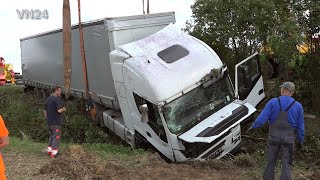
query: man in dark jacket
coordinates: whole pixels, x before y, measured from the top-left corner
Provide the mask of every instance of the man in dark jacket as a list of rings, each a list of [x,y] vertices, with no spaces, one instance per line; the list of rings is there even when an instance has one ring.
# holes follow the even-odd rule
[[[293,160],[293,156],[294,144],[297,136],[298,142],[302,144],[304,140],[304,117],[303,108],[301,104],[292,98],[295,88],[294,84],[291,82],[285,82],[281,86],[281,96],[270,100],[256,120],[252,125],[250,129],[258,128],[264,125],[268,120],[269,124],[268,147],[267,165],[264,172],[263,176],[264,180],[273,180],[275,175],[275,167],[277,162],[279,151],[283,152],[282,153],[282,171],[280,179],[283,180],[291,180],[291,171]]]
[[[61,128],[63,119],[62,114],[62,113],[66,111],[66,109],[63,105],[61,99],[60,101],[61,92],[61,88],[59,87],[55,87],[52,89],[52,93],[46,100],[44,110],[45,117],[48,125],[50,134],[49,141],[47,149],[48,155],[49,155],[53,158],[57,155],[59,147],[59,145],[61,134]]]

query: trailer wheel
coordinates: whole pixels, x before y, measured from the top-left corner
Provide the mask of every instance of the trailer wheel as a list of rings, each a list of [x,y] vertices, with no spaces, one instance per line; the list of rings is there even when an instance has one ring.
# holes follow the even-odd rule
[[[38,88],[34,88],[34,96],[36,100],[42,99],[41,98],[41,90]]]
[[[28,93],[26,94],[31,93],[34,91],[32,87],[28,86],[26,86],[22,89],[24,89],[24,93]]]
[[[41,88],[41,92],[43,100],[46,100],[49,95],[47,91],[48,90],[42,89]]]

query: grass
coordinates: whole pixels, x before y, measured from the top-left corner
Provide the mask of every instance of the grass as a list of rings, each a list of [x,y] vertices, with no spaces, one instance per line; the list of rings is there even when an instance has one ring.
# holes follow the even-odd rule
[[[152,156],[151,153],[139,149],[137,150],[133,150],[128,147],[109,144],[95,143],[93,144],[84,144],[80,145],[80,149],[84,148],[88,152],[91,154],[95,154],[97,158],[97,163],[103,166],[108,162],[115,162],[115,164],[121,166],[121,167],[132,168],[147,167],[153,163],[150,158]],[[15,137],[10,137],[10,145],[6,147],[3,151],[4,157],[8,154],[15,154],[20,155],[27,154],[31,158],[29,163],[33,163],[31,157],[36,158],[42,159],[41,161],[48,161],[49,160],[43,151],[46,147],[46,143],[41,143],[35,142],[28,138],[23,139]],[[257,152],[249,155],[242,155],[237,158],[238,162],[235,161],[235,163],[239,169],[233,169],[238,171],[240,177],[249,177],[254,179],[262,176],[264,168],[265,163],[265,159],[261,152]],[[307,165],[302,162],[295,162],[295,166],[293,168],[293,176],[296,178],[302,175],[306,177],[310,176],[310,172],[306,168]],[[78,144],[68,143],[61,143],[61,151],[63,155],[69,149],[67,148]],[[178,165],[175,166],[171,165],[165,164],[158,164],[163,168],[168,168],[172,167],[182,169],[184,168]],[[276,177],[279,177],[281,172],[281,168],[279,164],[276,169]],[[223,169],[219,171],[213,170],[216,173],[225,173]],[[185,166],[185,168],[194,168],[191,166]],[[77,162],[76,158],[73,162],[71,163]],[[186,175],[184,171],[181,175]],[[177,173],[181,170],[177,170],[176,169]],[[230,171],[227,168],[226,171]],[[46,162],[41,163],[46,164]]]
[[[129,167],[134,166],[136,166],[138,162],[140,166],[145,165],[150,163],[149,157],[151,156],[151,153],[147,151],[140,149],[133,149],[129,147],[119,145],[107,144],[96,143],[94,144],[83,144],[82,146],[89,152],[95,154],[99,157],[99,161],[101,162],[110,161],[116,161]]]
[[[28,153],[35,154],[39,154],[39,152],[46,147],[44,143],[38,143],[31,141],[33,140],[27,139],[22,139],[15,137],[11,137],[11,135],[9,139],[10,143],[10,144],[2,150],[3,153],[10,152],[16,152],[30,154]]]
[[[131,149],[130,147],[124,146],[115,145],[111,144],[97,143],[91,144],[88,143],[80,145],[87,151],[96,154],[102,160],[108,160],[118,158],[125,162],[126,161],[133,161],[137,158],[139,158],[148,154],[149,153],[145,151],[140,149]],[[27,154],[42,155],[48,144],[44,143],[35,142],[28,138],[21,139],[13,136],[14,137],[10,137],[10,142],[9,146],[5,147],[2,151],[4,154],[9,152]],[[80,144],[68,143],[60,143],[60,152],[63,153],[71,146],[76,145]]]
[[[8,179],[88,179],[93,179],[88,177],[93,176],[100,167],[100,173],[105,171],[106,164],[110,161],[125,167],[131,167],[136,164],[138,158],[140,161],[140,166],[149,163],[148,159],[142,157],[148,157],[144,151],[131,151],[129,147],[117,146],[117,145],[97,143],[93,144],[82,144],[82,145],[71,143],[60,143],[60,150],[61,156],[58,158],[53,160],[47,156],[45,151],[47,144],[43,143],[35,142],[31,139],[27,137],[24,138],[10,137],[10,144],[2,150],[2,152],[7,170],[6,172]]]
[[[243,172],[243,174],[249,177],[260,177],[263,175],[264,169],[266,165],[266,154],[262,154],[259,152],[257,152],[252,154],[244,156],[245,159],[240,159],[243,161],[248,162],[246,161],[252,162],[253,160],[255,167],[255,168],[250,171],[247,171]],[[297,177],[300,175],[307,175],[310,173],[307,167],[309,166],[304,162],[302,161],[294,161],[294,164],[292,169],[292,173],[293,177]],[[281,172],[281,161],[282,160],[278,159],[278,163],[275,170],[276,172],[276,179],[279,179]]]
[[[4,149],[4,152],[15,152],[38,155],[42,154],[46,147],[49,134],[48,133],[48,129],[43,116],[43,106],[44,102],[40,100],[34,100],[33,94],[25,94],[21,86],[9,86],[5,87],[0,87],[0,111],[4,118],[7,127],[10,133],[10,145]],[[115,137],[109,135],[102,129],[91,124],[79,110],[79,106],[82,106],[82,101],[78,99],[63,101],[67,107],[67,112],[65,115],[65,124],[63,128],[63,132],[60,147],[60,153],[66,151],[70,145],[79,144],[88,151],[94,153],[103,160],[115,159],[119,159],[124,162],[134,162],[134,160],[148,154],[144,150],[138,149],[133,149],[129,146],[122,145],[120,140]]]
[[[46,149],[47,145],[48,144],[44,143],[35,142],[29,138],[25,138],[23,139],[8,135],[11,137],[9,138],[10,144],[1,151],[4,153],[11,152],[15,153],[28,154],[38,155],[42,155]],[[60,149],[62,152],[66,150],[71,144],[69,143],[61,143],[60,145]]]
[[[10,132],[11,136],[22,137],[24,133],[36,142],[47,142],[48,130],[44,116],[43,110],[44,108],[44,100],[35,100],[33,94],[27,94],[23,92],[23,87],[19,86],[11,86],[7,87],[0,87],[0,112],[3,116],[6,125]],[[108,134],[103,131],[102,129],[92,125],[81,111],[81,107],[83,107],[83,101],[79,99],[74,99],[72,100],[64,100],[67,111],[64,115],[65,123],[63,127],[63,135],[62,141],[69,143],[105,143],[113,141]]]
[[[10,133],[10,145],[4,149],[4,153],[9,152],[14,152],[26,154],[43,155],[44,152],[47,146],[48,135],[48,129],[43,116],[43,100],[34,100],[33,94],[26,94],[21,86],[11,86],[9,87],[0,87],[0,111],[4,118],[7,127]],[[141,159],[149,153],[140,149],[132,149],[130,146],[122,145],[121,140],[113,135],[109,135],[102,129],[91,124],[79,110],[83,102],[79,99],[74,99],[72,100],[64,100],[64,102],[67,107],[67,112],[65,115],[65,124],[62,130],[62,136],[60,146],[60,152],[63,153],[72,145],[79,145],[89,152],[95,154],[102,160],[108,160],[117,159],[127,164],[130,163],[134,163],[136,159]]]

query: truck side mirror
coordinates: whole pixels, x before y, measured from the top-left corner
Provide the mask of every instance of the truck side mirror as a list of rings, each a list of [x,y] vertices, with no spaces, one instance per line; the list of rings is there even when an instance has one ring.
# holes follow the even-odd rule
[[[141,121],[147,123],[148,121],[148,108],[147,104],[143,104],[139,106],[139,110],[142,116]]]

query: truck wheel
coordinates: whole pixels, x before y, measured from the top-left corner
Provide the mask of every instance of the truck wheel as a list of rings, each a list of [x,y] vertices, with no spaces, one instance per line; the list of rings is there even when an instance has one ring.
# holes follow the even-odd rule
[[[98,113],[99,115],[99,113],[96,108],[92,109],[90,111],[90,116],[92,120],[94,125],[96,126],[100,126],[100,121]]]
[[[94,118],[92,118],[94,125],[102,127],[104,127],[103,116],[103,112],[107,109],[103,106],[99,104],[95,103],[94,102],[94,107],[96,111],[96,114]]]
[[[98,111],[97,114],[97,119],[99,120],[99,124],[101,128],[105,127],[103,119],[103,112],[102,111]]]
[[[135,140],[135,148],[140,148],[146,150],[148,149],[149,145],[149,144],[142,135],[139,134],[141,133],[135,132],[135,136],[134,134]]]

